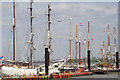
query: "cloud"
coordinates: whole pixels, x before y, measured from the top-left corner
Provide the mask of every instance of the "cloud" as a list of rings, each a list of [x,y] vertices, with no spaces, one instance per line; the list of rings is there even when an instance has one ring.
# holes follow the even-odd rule
[[[57,4],[53,4],[52,7],[55,11],[60,12],[62,11],[63,12],[67,10],[70,10],[71,9],[71,5],[70,5],[66,3],[61,3],[59,4],[58,2]]]
[[[117,13],[117,4],[116,6],[112,4],[116,4],[114,3],[61,3],[57,4],[53,4],[52,8],[57,12],[59,13],[60,12],[64,13],[68,11],[69,13],[71,11],[76,13],[76,15],[78,11],[78,13],[81,12],[83,12],[79,14],[81,14],[88,15],[87,11],[90,11],[88,12],[92,11],[91,14],[101,12],[103,12],[103,14],[113,15]],[[105,4],[107,5],[104,5]],[[105,6],[102,6],[103,5]]]
[[[108,3],[106,2],[106,3],[83,3],[84,4],[80,3],[80,5],[77,5],[77,7],[79,7],[81,10],[84,11],[84,12],[88,10],[92,10],[94,13],[97,13],[97,12],[104,12],[105,14],[108,14],[111,15],[111,14],[113,15],[117,13],[117,5],[115,6],[115,3]],[[105,6],[104,4],[106,4]],[[117,3],[116,3],[117,4]],[[114,5],[113,4],[114,4]],[[103,5],[104,5],[104,6]]]
[[[110,9],[104,10],[105,13],[110,15],[117,14],[117,8],[115,9]]]

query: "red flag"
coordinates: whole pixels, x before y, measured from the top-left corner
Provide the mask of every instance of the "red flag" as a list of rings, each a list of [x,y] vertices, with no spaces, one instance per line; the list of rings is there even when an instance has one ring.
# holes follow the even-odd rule
[[[81,43],[84,45],[86,43]]]
[[[103,49],[100,50],[103,51]]]

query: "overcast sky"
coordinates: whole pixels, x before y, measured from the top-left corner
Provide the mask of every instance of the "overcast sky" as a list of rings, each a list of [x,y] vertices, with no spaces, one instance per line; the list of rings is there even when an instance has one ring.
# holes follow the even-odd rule
[[[116,2],[70,2],[72,3],[66,2],[53,2],[49,3],[45,2],[34,2],[33,5],[33,17],[34,15],[33,24],[33,30],[35,35],[34,38],[34,44],[36,48],[36,51],[32,52],[34,53],[33,58],[34,61],[40,60],[44,60],[44,46],[43,46],[47,41],[47,8],[48,4],[50,4],[52,8],[51,17],[52,22],[51,29],[52,43],[53,53],[51,53],[51,58],[54,59],[61,59],[68,56],[69,52],[69,37],[70,29],[69,18],[72,18],[72,56],[74,59],[75,55],[75,31],[76,23],[78,26],[78,30],[81,34],[81,40],[83,44],[84,39],[87,39],[87,24],[88,18],[90,21],[90,39],[93,38],[93,39],[90,43],[91,52],[91,56],[98,57],[100,57],[100,50],[103,39],[107,45],[107,35],[108,34],[103,31],[107,30],[107,26],[109,23],[110,27],[110,29],[113,33],[113,27],[116,27],[117,31],[118,29],[118,3]],[[29,39],[30,33],[30,28],[29,21],[30,23],[29,10],[26,8],[30,7],[28,2],[17,2],[16,5],[16,59],[19,60],[21,59],[21,56],[28,56],[29,52],[29,47],[27,43],[26,43]],[[12,3],[8,2],[4,3],[2,3],[2,52],[4,56],[4,58],[8,59],[12,59],[12,16],[13,18],[12,9],[13,11]],[[82,57],[86,57],[86,52],[87,44],[83,45],[85,46],[82,45]],[[57,22],[57,18],[58,19],[64,18],[62,22]],[[111,44],[113,44],[113,35],[111,35]],[[81,22],[83,26],[79,26]]]

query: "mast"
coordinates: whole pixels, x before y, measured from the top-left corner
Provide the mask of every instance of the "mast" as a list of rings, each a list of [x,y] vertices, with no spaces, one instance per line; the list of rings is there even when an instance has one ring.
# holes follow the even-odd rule
[[[81,66],[81,45],[80,34],[79,35],[79,66]]]
[[[116,31],[114,26],[114,37],[115,49],[115,58],[116,68],[120,69],[119,68],[119,52],[117,51],[116,40]]]
[[[103,48],[103,61],[105,65],[105,45],[103,40],[103,46],[102,44]]]
[[[108,65],[109,63],[109,68],[110,66],[110,35],[109,24],[108,27],[108,51],[109,61]]]
[[[88,45],[87,56],[88,60],[87,58],[88,66],[88,70],[91,71],[90,66],[90,45],[89,32],[89,20],[88,22]]]
[[[77,24],[76,26],[76,66],[77,64]]]
[[[50,65],[50,52],[52,51],[51,46],[51,37],[50,26],[52,22],[50,18],[50,14],[51,16],[50,12],[52,11],[52,7],[51,9],[50,5],[48,5],[48,65]]]
[[[31,29],[30,34],[30,44],[29,42],[30,48],[30,65],[32,69],[32,60],[33,48],[34,48],[33,45],[33,38],[34,34],[32,28],[32,23],[33,19],[32,10],[33,10],[32,6],[33,0],[31,0],[30,3],[30,31]]]
[[[70,41],[69,39],[70,43],[70,66],[71,64],[71,33],[72,35],[71,30],[71,25],[72,21],[71,23],[71,18],[69,19],[70,21]]]
[[[114,43],[115,53],[115,55],[117,51],[116,44],[116,35],[115,26],[114,28]],[[115,63],[116,61],[116,54],[115,56]]]
[[[15,21],[15,0],[13,0],[13,61],[15,61],[15,26],[16,28]]]
[[[115,52],[117,52],[116,43],[116,31],[114,26],[114,40],[115,48]]]
[[[105,68],[105,45],[104,40],[102,46],[101,44],[102,48],[101,50],[102,52],[103,53],[99,53],[102,54],[103,62]]]
[[[88,23],[88,50],[90,50],[89,45],[90,41],[89,43],[89,20]]]

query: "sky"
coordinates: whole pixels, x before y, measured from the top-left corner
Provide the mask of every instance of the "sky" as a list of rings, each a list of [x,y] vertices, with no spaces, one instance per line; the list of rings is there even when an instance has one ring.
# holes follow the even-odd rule
[[[2,55],[2,3],[0,3],[0,55]]]
[[[34,38],[34,46],[36,47],[36,51],[33,52],[33,60],[36,61],[40,60],[44,60],[44,50],[45,46],[44,45],[47,41],[47,5],[50,4],[52,8],[51,17],[52,22],[51,26],[51,30],[52,42],[53,53],[51,53],[51,59],[61,59],[68,56],[69,52],[69,37],[70,29],[69,18],[72,18],[72,58],[75,58],[75,30],[77,24],[78,26],[78,35],[80,32],[81,36],[81,40],[83,44],[85,38],[86,40],[87,38],[87,29],[88,24],[87,23],[89,19],[90,23],[90,39],[93,38],[93,39],[90,43],[91,53],[91,57],[101,57],[100,53],[100,51],[101,46],[103,39],[107,45],[107,35],[108,34],[103,31],[107,30],[107,26],[109,23],[111,32],[113,32],[113,27],[116,27],[117,32],[118,30],[118,5],[117,0],[110,0],[110,2],[93,2],[82,2],[67,2],[67,0],[64,1],[66,2],[34,2],[33,5],[33,17],[34,15],[33,24],[33,31],[35,35]],[[29,47],[27,43],[25,43],[29,40],[30,36],[30,21],[29,10],[27,9],[29,6],[29,2],[19,2],[19,0],[16,4],[16,60],[22,60],[23,56],[26,58],[29,56]],[[1,52],[5,59],[12,59],[12,16],[13,18],[12,9],[12,3],[10,2],[3,2],[1,7],[2,9],[2,25],[2,29],[0,29],[2,33],[2,41],[1,39],[2,45],[2,52]],[[86,56],[86,52],[87,44],[81,46],[82,48],[82,53],[81,51],[82,58]],[[113,42],[113,35],[111,35],[111,44],[115,44]],[[58,22],[57,19],[62,19],[63,17],[63,22]],[[83,26],[79,26],[81,22]]]
[[[71,0],[34,0],[34,2],[118,2],[120,0],[73,0],[75,1]],[[29,2],[31,0],[16,0],[16,2]],[[14,0],[0,0],[3,2],[12,2]]]

